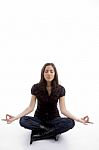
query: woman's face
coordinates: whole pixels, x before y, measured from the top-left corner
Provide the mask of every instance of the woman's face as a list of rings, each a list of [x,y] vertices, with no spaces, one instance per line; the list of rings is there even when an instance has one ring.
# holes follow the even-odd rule
[[[54,79],[55,73],[54,68],[50,65],[48,66],[46,66],[44,72],[44,77],[47,82],[49,82],[50,80],[50,82]]]

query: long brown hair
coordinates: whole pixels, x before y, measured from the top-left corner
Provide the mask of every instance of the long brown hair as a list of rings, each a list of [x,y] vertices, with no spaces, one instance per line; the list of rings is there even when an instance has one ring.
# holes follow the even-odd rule
[[[58,75],[57,70],[54,64],[52,63],[48,63],[44,64],[44,65],[41,70],[41,78],[39,84],[44,86],[45,88],[47,84],[47,83],[44,77],[44,73],[46,66],[47,66],[51,65],[53,68],[55,72],[55,75],[53,81],[52,80],[51,85],[53,88],[57,87],[58,84],[59,86]]]

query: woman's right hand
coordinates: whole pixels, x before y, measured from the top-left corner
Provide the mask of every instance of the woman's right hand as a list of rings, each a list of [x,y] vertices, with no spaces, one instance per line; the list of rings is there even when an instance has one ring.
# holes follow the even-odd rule
[[[6,121],[7,123],[8,124],[9,124],[16,120],[17,119],[13,116],[8,114],[6,114],[6,118],[4,119],[2,119],[2,121]]]

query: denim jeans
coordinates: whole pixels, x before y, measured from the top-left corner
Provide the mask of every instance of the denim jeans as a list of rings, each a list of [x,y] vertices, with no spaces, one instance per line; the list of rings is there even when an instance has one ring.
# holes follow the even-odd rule
[[[46,127],[49,128],[54,128],[55,130],[56,135],[59,134],[63,133],[71,129],[75,126],[75,124],[74,120],[70,119],[71,118],[56,117],[55,119],[51,120],[47,120],[41,119],[37,117],[28,116],[24,116],[20,118],[19,122],[21,126],[27,129],[29,129],[33,131],[33,130],[35,131],[39,131],[41,125]]]

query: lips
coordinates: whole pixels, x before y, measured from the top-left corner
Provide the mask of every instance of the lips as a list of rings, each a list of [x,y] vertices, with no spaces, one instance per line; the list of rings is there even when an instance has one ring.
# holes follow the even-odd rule
[[[51,77],[45,77],[49,80],[51,80],[53,78]]]
[[[46,79],[50,79],[52,78],[48,78]]]

